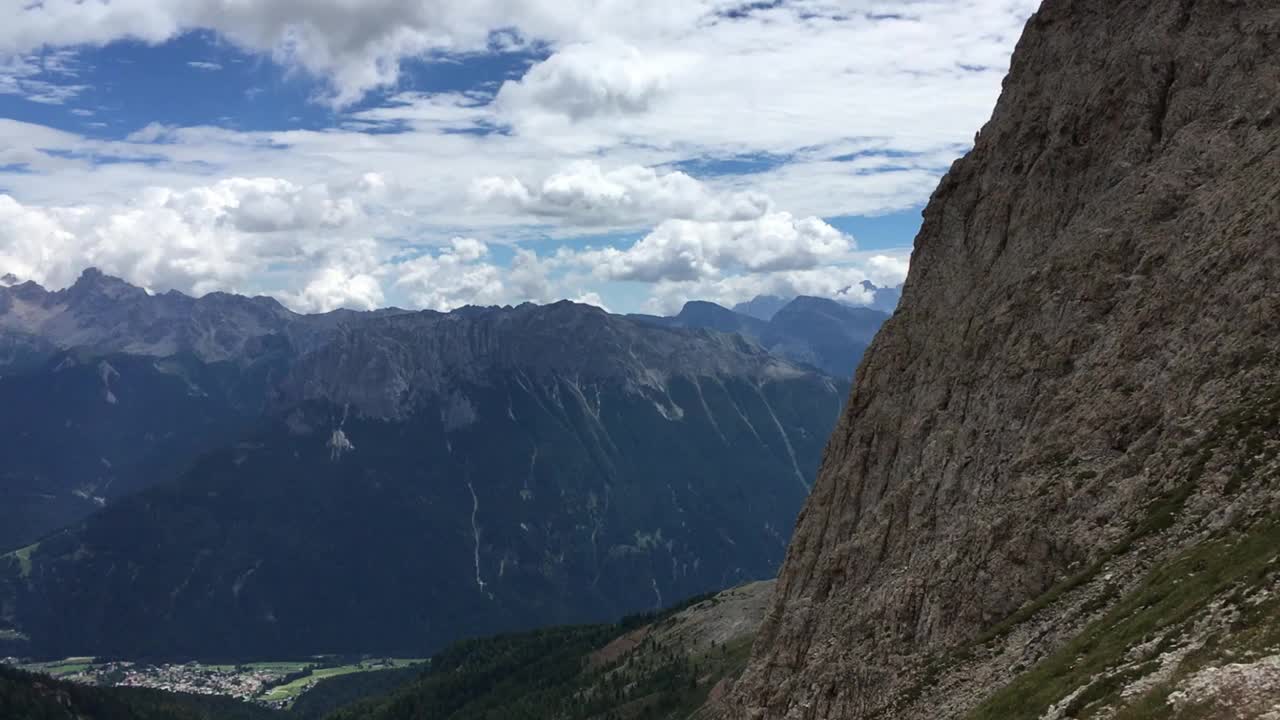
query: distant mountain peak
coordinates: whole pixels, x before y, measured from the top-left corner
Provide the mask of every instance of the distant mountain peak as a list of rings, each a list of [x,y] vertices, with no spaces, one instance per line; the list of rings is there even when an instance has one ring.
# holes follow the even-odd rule
[[[76,281],[68,290],[68,294],[73,297],[102,296],[113,299],[122,299],[128,297],[142,297],[147,295],[146,291],[118,277],[107,274],[95,267],[89,267],[84,270]]]
[[[0,277],[0,287],[11,287],[19,284],[22,280],[12,273],[7,273]]]
[[[761,320],[767,321],[771,320],[774,314],[789,302],[791,298],[772,295],[758,295],[749,301],[737,304],[732,309],[736,312],[754,317]]]

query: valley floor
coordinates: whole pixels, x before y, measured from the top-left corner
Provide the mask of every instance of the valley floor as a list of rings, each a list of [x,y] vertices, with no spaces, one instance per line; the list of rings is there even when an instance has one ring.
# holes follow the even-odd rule
[[[251,662],[235,664],[207,664],[196,661],[178,664],[156,664],[128,662],[97,662],[93,657],[72,657],[50,662],[25,662],[16,658],[5,658],[2,663],[28,671],[86,685],[105,687],[140,687],[187,694],[225,696],[278,709],[287,708],[299,697],[324,679],[357,673],[403,668],[426,663],[424,659],[385,658],[336,661],[324,658],[299,661]]]

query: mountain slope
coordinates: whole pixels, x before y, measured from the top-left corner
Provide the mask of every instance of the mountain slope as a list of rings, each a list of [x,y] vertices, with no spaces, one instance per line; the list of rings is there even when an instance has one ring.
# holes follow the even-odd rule
[[[977,718],[1232,716],[1230,677],[1249,679],[1264,705],[1280,695],[1265,658],[1280,649],[1268,609],[1276,596],[1273,543],[1280,436],[1280,189],[1280,8],[1271,2],[1046,0],[1019,44],[1001,100],[971,153],[951,167],[927,207],[901,305],[864,357],[845,416],[830,441],[815,489],[799,521],[751,666],[720,712],[733,718]]]
[[[10,549],[32,543],[53,530],[77,522],[104,505],[184,470],[194,458],[231,441],[252,424],[261,411],[271,364],[239,369],[224,363],[207,365],[189,356],[155,358],[124,355],[97,356],[79,351],[58,352],[26,373],[0,378],[0,463],[0,549]]]
[[[655,615],[629,617],[616,625],[554,628],[523,635],[497,637],[461,643],[441,653],[417,681],[383,697],[353,704],[329,716],[329,720],[463,720],[471,718],[586,720],[597,718],[632,718],[648,720],[683,720],[726,681],[741,672],[752,639],[763,617],[772,581],[744,585]]]
[[[835,377],[851,378],[863,354],[889,315],[879,311],[846,305],[827,299],[801,296],[790,302],[775,314],[761,335],[762,343],[776,353],[812,365]]]
[[[51,292],[33,283],[0,285],[0,458],[0,550],[23,546],[84,517],[102,505],[177,475],[200,455],[247,431],[267,409],[270,391],[295,359],[327,341],[340,328],[401,311],[297,315],[270,298],[249,298],[216,292],[197,299],[176,292],[154,295],[90,267],[69,289]]]
[[[267,657],[349,651],[419,656],[455,639],[568,622],[601,621],[773,573],[846,389],[841,383],[778,358],[734,335],[650,326],[585,306],[561,304],[389,316],[338,329],[328,342],[296,360],[271,391],[270,411],[252,433],[207,455],[180,478],[121,500],[78,525],[0,560],[0,611],[27,637],[31,653],[182,657]]]
[[[792,299],[773,295],[760,295],[749,301],[735,304],[732,309],[734,312],[752,317],[766,322],[772,318],[774,314],[788,303]]]

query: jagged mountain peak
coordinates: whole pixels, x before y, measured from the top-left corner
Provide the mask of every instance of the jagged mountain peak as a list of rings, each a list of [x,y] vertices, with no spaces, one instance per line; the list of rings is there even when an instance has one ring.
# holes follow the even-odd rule
[[[112,300],[123,300],[127,298],[134,298],[147,297],[148,293],[143,289],[133,285],[118,277],[107,274],[95,267],[87,267],[77,279],[65,292],[70,298],[101,297]]]
[[[328,316],[298,316],[273,299],[217,292],[196,298],[177,291],[154,294],[91,266],[70,287],[51,292],[32,282],[0,289],[0,333],[8,333],[11,337],[34,338],[50,348],[74,348],[102,354],[123,353],[164,357],[187,352],[207,361],[247,361],[267,350],[259,341],[269,336],[287,337],[291,343],[307,347],[335,321]]]

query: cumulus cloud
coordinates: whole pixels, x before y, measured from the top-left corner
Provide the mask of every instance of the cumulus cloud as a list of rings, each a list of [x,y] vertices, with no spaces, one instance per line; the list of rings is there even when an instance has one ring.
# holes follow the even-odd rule
[[[385,300],[379,280],[370,274],[355,272],[340,266],[328,266],[310,274],[304,287],[296,294],[284,293],[281,298],[282,302],[299,312],[325,312],[340,308],[363,310],[375,309],[384,306]]]
[[[570,44],[536,65],[520,79],[505,82],[496,97],[496,105],[505,112],[516,115],[530,112],[562,115],[573,121],[599,116],[613,116],[646,112],[666,92],[677,75],[689,71],[696,63],[696,57],[688,53],[666,52],[643,53],[631,45],[606,42]]]
[[[590,2],[583,0],[368,0],[273,0],[267,3],[238,0],[113,0],[109,2],[47,0],[22,6],[0,29],[0,53],[23,53],[46,47],[106,43],[127,37],[158,44],[197,27],[211,29],[248,51],[267,54],[330,79],[334,103],[349,104],[371,89],[395,84],[404,59],[435,52],[462,52],[546,42],[558,51],[507,92],[509,100],[578,118],[644,110],[700,52],[688,52],[693,34],[705,39],[706,57],[743,64],[744,72],[769,68],[749,59],[776,60],[778,51],[815,37],[798,60],[803,63],[833,49],[823,32],[836,22],[849,26],[838,55],[821,55],[829,63],[895,50],[910,59],[907,71],[959,62],[971,67],[998,66],[1006,57],[1010,39],[993,43],[991,32],[1014,30],[1036,5],[1036,0],[959,0],[951,3],[905,2],[890,15],[879,0],[852,0],[834,5],[824,0],[798,0],[736,13],[731,23],[724,12],[737,4],[718,0],[655,0],[646,3]],[[774,84],[773,73],[756,75],[760,81]],[[793,84],[804,89],[803,76],[793,76]],[[801,64],[811,73],[823,66]]]
[[[405,291],[415,307],[446,311],[466,305],[487,305],[549,300],[552,293],[549,264],[530,250],[518,249],[509,267],[502,267],[489,260],[490,251],[487,244],[473,238],[458,237],[452,240],[449,247],[405,261],[394,267],[395,285]]]
[[[811,268],[845,258],[854,248],[854,240],[816,217],[797,219],[787,212],[775,212],[747,221],[706,222],[674,220],[664,222],[628,249],[608,248],[578,253],[573,260],[593,269],[595,275],[604,279],[648,282],[687,281],[718,277],[734,271],[761,273]]]
[[[11,273],[56,288],[72,283],[83,267],[91,264],[146,287],[173,288],[198,294],[217,289],[242,290],[251,277],[273,264],[316,266],[351,247],[353,238],[339,231],[366,212],[366,205],[375,200],[383,185],[379,176],[367,176],[338,188],[322,185],[301,186],[276,178],[229,178],[210,185],[180,190],[161,187],[148,188],[128,203],[118,205],[28,206],[8,195],[0,195],[0,274]],[[306,308],[326,308],[340,284],[358,306],[382,301],[365,280],[353,275],[344,286],[327,267],[312,278],[302,294]]]
[[[99,45],[126,38],[160,44],[193,29],[209,28],[247,51],[269,54],[279,62],[293,64],[328,79],[333,90],[328,99],[338,106],[349,105],[371,89],[394,85],[399,78],[402,60],[438,51],[461,52],[485,50],[492,39],[509,48],[527,43],[524,37],[555,41],[607,32],[614,27],[663,27],[671,21],[664,14],[684,19],[692,14],[671,2],[660,8],[630,8],[612,2],[601,5],[573,0],[472,0],[464,4],[447,0],[272,0],[266,3],[237,0],[113,0],[109,2],[82,2],[78,0],[44,0],[21,7],[0,30],[0,53],[28,52],[47,46]],[[616,97],[623,103],[635,100],[636,95],[625,92]],[[706,12],[697,2],[696,13]]]
[[[573,302],[580,304],[596,306],[608,312],[609,308],[604,302],[599,294],[593,291],[583,293],[572,299]]]
[[[0,51],[22,52],[48,45],[104,44],[124,37],[160,44],[194,28],[211,28],[247,50],[271,54],[281,62],[290,62],[331,78],[335,103],[344,104],[356,100],[369,89],[395,82],[401,58],[452,44],[474,45],[485,33],[483,25],[450,9],[452,3],[441,1],[418,2],[387,0],[353,3],[342,0],[275,0],[263,3],[228,0],[119,0],[85,3],[78,0],[47,0],[22,7],[0,31]]]
[[[875,298],[860,285],[865,279],[880,287],[896,286],[905,280],[908,260],[905,255],[877,254],[858,254],[837,266],[766,273],[745,273],[692,281],[662,280],[654,285],[647,304],[648,311],[664,314],[675,313],[689,300],[709,300],[728,307],[760,295],[773,295],[788,297],[803,295],[836,299],[856,305],[867,305]]]
[[[11,196],[0,198],[0,271],[65,284],[84,264],[96,264],[153,288],[287,291],[290,304],[305,310],[387,303],[433,307],[593,296],[626,310],[650,293],[654,307],[697,296],[731,302],[762,292],[834,295],[864,279],[891,285],[905,272],[906,254],[863,254],[850,239],[816,218],[890,212],[919,206],[989,114],[1017,34],[1038,0],[727,2],[723,0],[472,0],[272,0],[44,0],[23,5],[0,29],[0,93],[42,102],[65,102],[80,92],[74,55],[125,37],[160,44],[195,29],[213,30],[223,42],[312,74],[324,84],[315,96],[338,107],[328,128],[268,131],[150,125],[119,141],[0,118],[0,178]],[[510,50],[533,50],[534,61],[511,77],[491,75],[455,92],[395,92],[405,58],[467,61]],[[607,229],[646,233],[632,246],[631,234],[595,239],[593,250],[555,250]],[[137,118],[119,118],[95,98],[96,119],[126,131]],[[371,170],[395,181],[395,191],[354,181]],[[647,285],[616,291],[618,281]]]
[[[661,172],[652,168],[632,165],[606,171],[593,161],[581,161],[530,186],[513,177],[487,177],[475,181],[472,186],[472,198],[478,203],[507,208],[537,216],[562,219],[572,224],[589,225],[623,225],[659,221],[666,219],[739,221],[759,218],[772,208],[767,196],[752,191],[718,192],[681,171]]]

